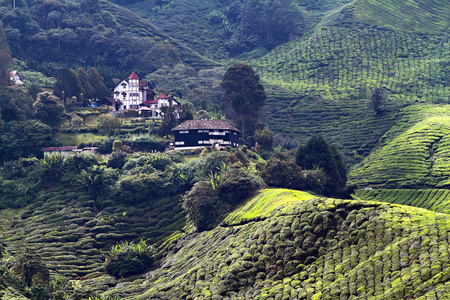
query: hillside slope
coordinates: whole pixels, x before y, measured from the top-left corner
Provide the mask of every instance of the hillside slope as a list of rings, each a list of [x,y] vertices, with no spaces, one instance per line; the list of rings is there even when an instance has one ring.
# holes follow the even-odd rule
[[[361,186],[373,185],[393,188],[406,187],[445,187],[449,185],[448,176],[450,169],[449,158],[448,160],[450,129],[449,125],[450,117],[450,106],[416,105],[405,108],[399,113],[400,117],[392,128],[381,138],[379,148],[350,173],[351,181]]]
[[[269,90],[267,119],[270,127],[283,138],[303,142],[314,133],[319,133],[337,145],[349,165],[357,163],[371,152],[381,141],[385,142],[385,132],[403,131],[396,121],[404,115],[402,107],[423,102],[447,104],[450,98],[449,80],[450,76],[450,53],[449,32],[450,20],[447,12],[450,6],[450,1],[385,1],[363,1],[338,4],[319,20],[310,32],[299,39],[280,46],[259,58],[250,62],[268,85],[277,87]],[[367,99],[374,88],[382,89],[387,98],[387,103],[379,114],[367,109]],[[408,114],[412,124],[416,119],[412,114]]]
[[[178,298],[217,299],[221,298],[266,299],[280,296],[297,299],[348,299],[352,297],[382,299],[446,299],[450,291],[450,261],[448,257],[449,216],[417,208],[363,201],[317,198],[299,191],[265,189],[260,192],[226,219],[221,226],[207,232],[188,235],[181,239],[165,259],[161,268],[148,273],[145,282],[124,283],[106,293],[124,298],[167,299]]]

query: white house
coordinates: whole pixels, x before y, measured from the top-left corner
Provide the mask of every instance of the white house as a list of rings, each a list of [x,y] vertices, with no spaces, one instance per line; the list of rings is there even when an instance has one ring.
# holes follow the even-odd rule
[[[19,75],[18,71],[11,71],[9,74],[10,78],[10,82],[15,85],[24,85],[24,83],[21,79]]]
[[[144,102],[139,105],[142,107],[146,107],[150,109],[151,111],[151,116],[154,117],[161,117],[161,107],[166,106],[174,106],[176,110],[179,107],[180,103],[174,99],[172,95],[167,96],[163,93],[154,100],[149,100]]]
[[[161,117],[161,107],[166,106],[173,106],[177,107],[181,104],[170,95],[168,96],[163,93],[155,99],[155,92],[149,87],[147,82],[140,81],[138,75],[133,72],[128,78],[119,82],[114,89],[114,93],[113,106],[115,111],[133,109],[145,111],[145,115],[153,117]]]
[[[153,90],[148,87],[148,83],[141,81],[137,74],[133,72],[128,78],[123,80],[118,83],[114,89],[114,109],[118,110],[139,109],[141,103],[153,99]]]

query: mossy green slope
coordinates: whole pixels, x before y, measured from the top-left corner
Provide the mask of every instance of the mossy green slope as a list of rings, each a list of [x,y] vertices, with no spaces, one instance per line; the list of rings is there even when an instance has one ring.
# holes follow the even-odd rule
[[[365,201],[318,198],[302,199],[305,194],[283,190],[279,192],[271,189],[262,191],[238,210],[237,214],[249,213],[255,217],[246,219],[244,225],[233,225],[237,216],[231,217],[221,226],[207,232],[185,236],[165,259],[163,267],[147,274],[147,281],[123,285],[107,292],[124,298],[155,299],[273,299],[281,297],[288,299],[348,299],[352,298],[393,299],[414,299],[433,295],[439,299],[449,293],[450,271],[450,262],[448,250],[448,240],[450,233],[450,216],[412,207]],[[266,203],[262,207],[273,208],[262,212],[255,205],[260,198]],[[280,209],[283,203],[289,203],[290,209],[286,210]],[[272,197],[271,201],[264,201],[264,197]],[[238,217],[238,223],[242,224],[242,218]]]
[[[407,205],[410,206],[427,209],[436,212],[450,214],[450,191],[442,189],[418,189],[414,190],[410,189],[377,189],[379,190],[371,189],[360,189],[355,192],[356,199],[390,203],[395,204]]]
[[[362,186],[372,185],[390,187],[407,187],[416,186],[443,187],[449,184],[450,163],[448,158],[450,133],[450,108],[446,106],[417,105],[403,109],[400,113],[400,117],[394,127],[383,136],[379,148],[350,173],[351,181]]]
[[[364,0],[355,2],[347,8],[349,16],[347,21],[370,25],[374,25],[392,30],[400,30],[409,32],[438,34],[448,29],[450,22],[450,16],[447,11],[450,11],[450,1],[446,0],[441,1],[425,0],[385,1],[387,0]]]
[[[185,213],[182,209],[178,198],[166,198],[158,200],[149,201],[138,206],[113,205],[113,203],[103,203],[105,208],[95,215],[93,207],[94,203],[85,192],[79,189],[54,188],[40,195],[36,202],[26,208],[16,220],[1,220],[0,236],[7,245],[7,252],[14,254],[26,247],[36,249],[51,272],[73,278],[84,278],[92,276],[97,276],[104,273],[105,254],[109,247],[125,240],[135,240],[144,239],[157,247],[158,258],[165,253],[173,242],[171,236],[178,236],[182,234],[186,222]]]

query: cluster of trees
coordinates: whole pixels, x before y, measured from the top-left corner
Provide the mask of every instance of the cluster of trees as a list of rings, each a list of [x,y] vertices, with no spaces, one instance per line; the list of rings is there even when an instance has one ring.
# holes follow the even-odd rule
[[[109,95],[109,90],[107,86],[114,87],[114,84],[109,76],[106,77],[107,81],[95,68],[91,68],[89,73],[86,73],[84,69],[79,68],[77,72],[71,69],[63,69],[58,70],[57,76],[57,80],[54,86],[54,93],[59,97],[64,99],[75,97],[82,103],[91,99],[101,99]]]
[[[38,94],[36,101],[25,90],[12,88],[5,86],[0,86],[0,162],[17,159],[21,157],[39,156],[42,155],[41,147],[54,145],[56,142],[54,135],[55,131],[59,126],[63,119],[64,108],[58,101],[56,97],[47,92]]]
[[[9,76],[10,65],[12,64],[12,59],[9,53],[9,51],[6,37],[3,28],[1,21],[0,24],[0,84],[8,84],[10,79]]]
[[[16,1],[16,9],[10,9],[5,7],[0,10],[0,19],[3,23],[10,46],[15,58],[26,60],[28,67],[42,72],[48,75],[54,75],[58,69],[63,67],[84,66],[107,66],[109,72],[118,75],[123,72],[137,71],[147,73],[154,71],[164,65],[179,62],[180,55],[175,47],[169,43],[154,40],[148,28],[138,32],[133,29],[121,26],[115,16],[107,10],[103,10],[98,0],[66,1]],[[154,31],[155,35],[162,34]]]
[[[216,25],[219,29],[222,37],[225,41],[225,45],[230,54],[234,56],[244,52],[248,52],[260,47],[270,49],[302,34],[304,23],[304,19],[302,11],[295,1],[291,0],[237,0],[233,1],[226,1],[226,7],[221,11],[214,11],[210,16],[209,24]]]

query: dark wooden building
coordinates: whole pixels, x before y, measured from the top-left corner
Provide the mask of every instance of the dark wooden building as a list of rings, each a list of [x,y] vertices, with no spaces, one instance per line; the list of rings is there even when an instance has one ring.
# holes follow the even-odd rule
[[[208,146],[224,146],[239,147],[238,142],[240,131],[225,121],[213,120],[189,120],[175,127],[171,130],[174,134],[175,137],[174,144],[175,149],[191,149]]]

